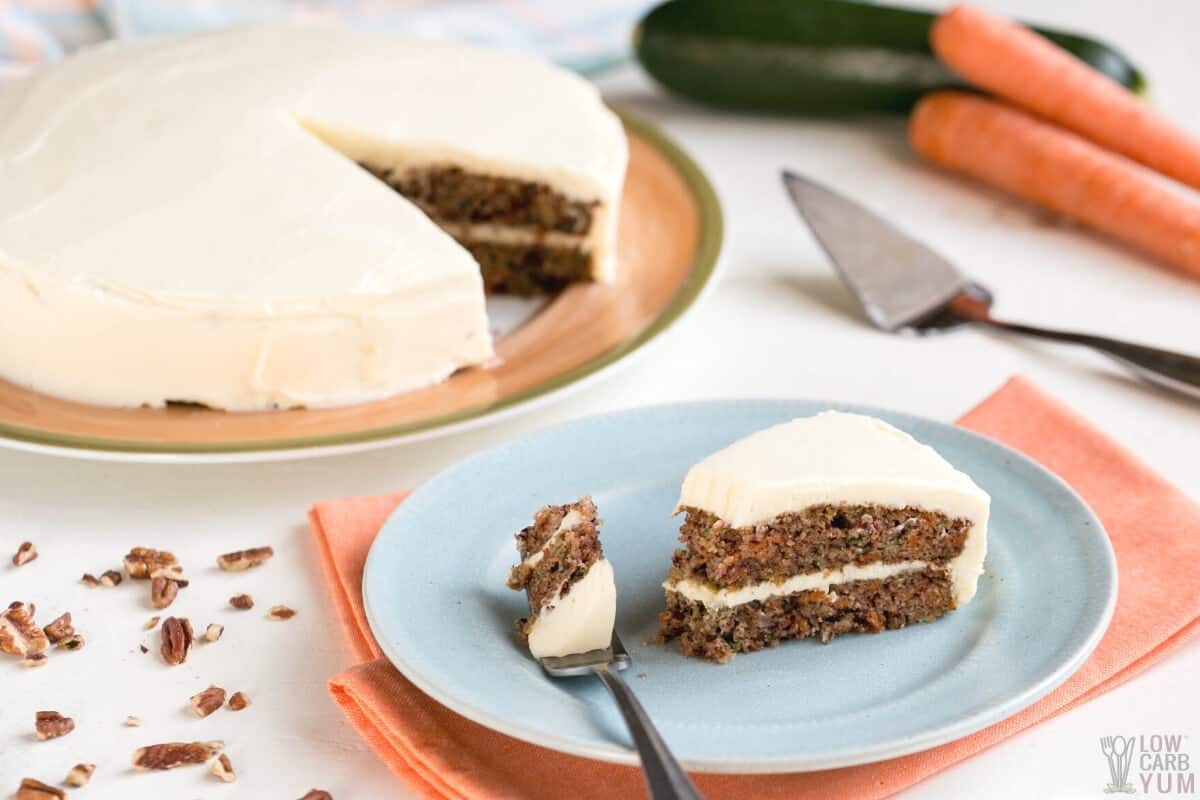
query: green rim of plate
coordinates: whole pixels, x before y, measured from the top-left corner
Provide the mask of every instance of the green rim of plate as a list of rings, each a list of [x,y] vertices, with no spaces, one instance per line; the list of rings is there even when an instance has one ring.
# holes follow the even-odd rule
[[[157,454],[205,454],[261,452],[341,446],[402,437],[433,431],[491,415],[548,395],[598,373],[646,345],[678,321],[695,303],[714,276],[723,239],[723,216],[718,198],[708,178],[688,154],[652,124],[625,111],[613,108],[625,127],[650,144],[672,164],[684,180],[698,207],[700,239],[692,265],[672,300],[650,324],[635,336],[585,363],[501,400],[452,413],[415,422],[324,436],[304,437],[256,442],[154,443],[49,433],[35,429],[0,423],[0,437],[24,442],[81,450]]]

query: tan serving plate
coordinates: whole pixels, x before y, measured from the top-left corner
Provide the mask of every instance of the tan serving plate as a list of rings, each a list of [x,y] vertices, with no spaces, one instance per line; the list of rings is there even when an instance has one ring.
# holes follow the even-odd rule
[[[612,285],[577,285],[564,291],[527,322],[497,342],[497,360],[486,368],[464,369],[437,385],[374,402],[338,408],[232,413],[184,406],[160,409],[100,407],[58,399],[0,380],[0,444],[88,457],[212,460],[221,453],[236,458],[285,458],[434,435],[476,424],[575,386],[636,351],[676,321],[697,299],[713,277],[722,235],[721,211],[711,186],[697,167],[683,152],[648,124],[623,115],[630,148],[630,161],[620,213],[617,278]]]

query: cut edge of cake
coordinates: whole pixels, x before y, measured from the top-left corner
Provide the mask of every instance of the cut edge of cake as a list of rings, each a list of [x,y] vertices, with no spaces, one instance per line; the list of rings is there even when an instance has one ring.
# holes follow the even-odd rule
[[[598,533],[600,522],[594,502],[587,496],[573,503],[544,507],[535,514],[534,522],[516,535],[517,552],[522,560],[509,571],[508,588],[526,592],[531,614],[517,623],[534,658],[561,656],[609,647],[615,622],[616,592],[612,566],[604,556]]]
[[[676,551],[664,588],[668,607],[660,616],[660,640],[679,639],[685,653],[725,663],[738,652],[758,650],[789,639],[815,637],[824,642],[846,632],[876,632],[938,618],[973,598],[984,561],[990,498],[976,484],[933,450],[885,422],[863,415],[827,412],[756,432],[699,462],[686,476],[676,511],[686,515],[679,537],[686,547]]]

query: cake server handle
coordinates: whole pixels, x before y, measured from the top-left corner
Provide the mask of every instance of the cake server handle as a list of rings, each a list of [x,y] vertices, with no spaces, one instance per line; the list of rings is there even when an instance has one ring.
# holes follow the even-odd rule
[[[1050,329],[1008,322],[996,319],[990,315],[991,296],[976,287],[976,291],[964,290],[950,300],[944,308],[944,312],[961,321],[989,326],[996,329],[1040,339],[1085,346],[1103,353],[1146,382],[1200,400],[1200,357],[1096,335]]]
[[[631,734],[639,753],[648,790],[651,800],[704,800],[686,773],[673,756],[629,686],[618,673],[614,665],[610,663],[594,667],[594,672],[613,696]]]

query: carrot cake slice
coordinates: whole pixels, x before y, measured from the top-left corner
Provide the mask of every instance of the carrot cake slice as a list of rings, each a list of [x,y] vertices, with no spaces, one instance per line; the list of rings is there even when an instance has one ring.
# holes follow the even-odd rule
[[[573,503],[542,508],[535,516],[534,523],[516,535],[517,549],[522,560],[509,572],[508,587],[526,592],[531,614],[519,623],[534,658],[568,655],[609,647],[615,619],[616,595],[612,566],[604,557],[598,534],[599,522],[595,505],[589,496]]]
[[[720,662],[791,639],[814,637],[824,643],[844,632],[879,632],[938,618],[973,598],[985,555],[990,496],[931,448],[885,422],[868,416],[830,411],[756,432],[701,461],[687,473],[676,510],[685,514],[679,538],[686,547],[675,552],[665,587],[667,608],[660,616],[662,640],[679,639],[684,653]]]

